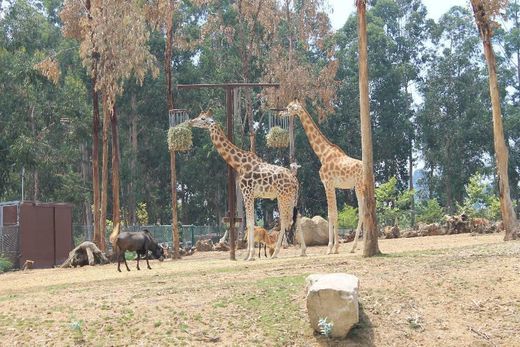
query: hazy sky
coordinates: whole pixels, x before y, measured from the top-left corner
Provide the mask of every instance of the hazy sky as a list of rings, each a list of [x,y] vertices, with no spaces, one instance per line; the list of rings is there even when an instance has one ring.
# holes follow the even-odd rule
[[[333,12],[331,15],[332,25],[335,30],[341,28],[346,21],[350,13],[352,13],[355,9],[355,0],[328,0]],[[428,17],[432,18],[436,20],[450,8],[453,6],[457,5],[469,8],[469,0],[423,0],[423,2],[427,8],[428,12]]]

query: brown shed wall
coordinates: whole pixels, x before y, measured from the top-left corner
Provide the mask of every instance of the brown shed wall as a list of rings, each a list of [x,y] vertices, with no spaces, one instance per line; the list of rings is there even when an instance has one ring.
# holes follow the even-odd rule
[[[35,268],[46,268],[61,264],[67,257],[69,252],[72,248],[72,206],[67,204],[44,204],[22,203],[20,210],[20,260],[19,265],[22,266],[26,260],[33,260]]]

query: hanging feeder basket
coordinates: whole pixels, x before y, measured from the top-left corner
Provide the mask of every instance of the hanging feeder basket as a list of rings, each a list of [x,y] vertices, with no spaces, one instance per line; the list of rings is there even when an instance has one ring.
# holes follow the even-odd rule
[[[167,137],[168,147],[170,151],[187,151],[191,149],[192,145],[192,131],[190,126],[185,123],[189,118],[187,110],[183,109],[174,109],[169,111],[169,122],[170,128],[169,128]]]
[[[285,148],[289,146],[288,118],[284,117],[271,113],[269,116],[269,131],[266,138],[267,140],[267,146],[273,148]]]
[[[289,146],[289,131],[278,126],[273,126],[275,127],[272,127],[267,135],[267,145],[272,148],[285,148]]]

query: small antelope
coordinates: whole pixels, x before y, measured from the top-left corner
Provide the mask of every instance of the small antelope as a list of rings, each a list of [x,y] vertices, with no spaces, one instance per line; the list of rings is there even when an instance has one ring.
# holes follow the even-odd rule
[[[266,248],[269,248],[270,257],[274,252],[279,231],[271,231],[270,233],[265,229],[259,226],[255,226],[254,231],[254,242],[259,243],[259,257],[260,259],[262,244],[264,247],[264,254],[266,258],[267,256]]]

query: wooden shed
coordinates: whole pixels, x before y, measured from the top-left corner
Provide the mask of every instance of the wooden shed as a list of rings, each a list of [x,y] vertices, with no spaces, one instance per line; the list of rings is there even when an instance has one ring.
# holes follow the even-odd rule
[[[59,265],[67,258],[68,254],[73,247],[72,228],[72,205],[67,203],[45,203],[22,201],[0,203],[0,255],[10,259],[16,267],[21,267],[27,259],[34,261],[33,268],[47,268]]]

